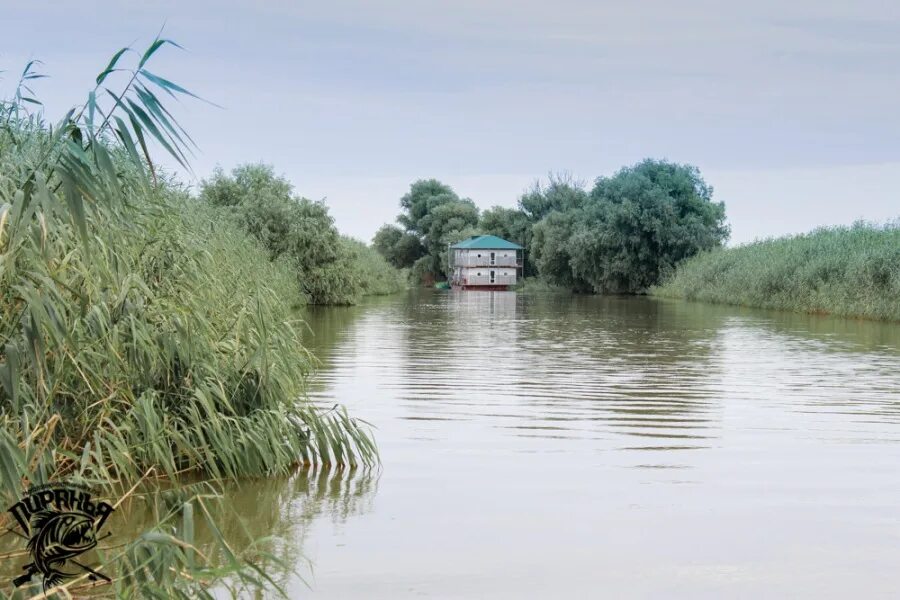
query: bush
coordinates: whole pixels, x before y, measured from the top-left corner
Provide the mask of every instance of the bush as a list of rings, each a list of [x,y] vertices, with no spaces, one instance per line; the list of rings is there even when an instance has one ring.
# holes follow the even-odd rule
[[[288,256],[271,262],[259,245],[208,207],[196,202],[154,168],[145,141],[155,140],[180,162],[184,156],[181,131],[156,100],[165,93],[184,94],[183,89],[142,69],[150,56],[167,42],[155,40],[111,105],[100,108],[93,93],[82,111],[72,111],[52,129],[25,111],[18,95],[0,105],[0,429],[0,499],[9,507],[27,486],[67,477],[111,494],[165,476],[178,492],[177,476],[185,472],[224,478],[282,473],[298,463],[371,464],[377,455],[368,433],[341,410],[320,412],[302,397],[311,358],[302,346],[292,307],[299,298]],[[165,597],[198,595],[229,571],[246,574],[254,570],[229,549],[223,568],[207,569],[191,549],[193,502],[187,497],[151,531],[121,549],[109,548],[117,595]],[[97,78],[98,87],[115,67],[123,50]],[[257,571],[244,580],[263,588]]]

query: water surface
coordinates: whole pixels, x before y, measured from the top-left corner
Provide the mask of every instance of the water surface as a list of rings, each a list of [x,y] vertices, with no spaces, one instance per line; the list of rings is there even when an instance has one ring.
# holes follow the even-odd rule
[[[373,472],[301,471],[291,477],[227,483],[221,500],[209,501],[226,539],[236,549],[261,536],[286,568],[268,563],[268,571],[293,597],[330,598],[828,598],[900,596],[900,325],[661,300],[516,293],[414,291],[350,308],[310,308],[307,343],[323,364],[310,385],[310,396],[321,405],[344,404],[356,415],[374,424],[384,465]],[[111,543],[125,543],[154,523],[154,514],[125,505],[110,518]],[[7,554],[0,575],[10,577],[21,569]],[[196,545],[208,549],[213,534],[200,526]]]
[[[310,312],[310,346],[324,361],[310,393],[319,403],[345,403],[352,413],[375,424],[384,465],[379,474],[335,477],[337,486],[314,518],[282,520],[281,536],[303,538],[301,551],[314,563],[313,598],[734,597],[892,597],[900,594],[900,326],[653,299],[425,291],[376,301],[360,307],[318,309]],[[291,580],[292,593],[307,593],[298,581]]]

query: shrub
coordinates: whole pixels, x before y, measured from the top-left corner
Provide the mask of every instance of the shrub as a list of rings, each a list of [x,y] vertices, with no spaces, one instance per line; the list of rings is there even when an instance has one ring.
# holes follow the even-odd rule
[[[375,249],[353,238],[343,237],[342,242],[347,248],[348,253],[352,255],[354,264],[358,272],[359,283],[362,295],[386,295],[399,292],[407,287],[407,273],[403,270],[396,269]]]

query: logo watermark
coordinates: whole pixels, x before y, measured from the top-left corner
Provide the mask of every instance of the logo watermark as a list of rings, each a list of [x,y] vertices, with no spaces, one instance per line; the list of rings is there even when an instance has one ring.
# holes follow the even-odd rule
[[[88,579],[93,581],[102,580],[109,582],[109,578],[80,560],[81,555],[96,547],[100,530],[115,508],[106,502],[94,500],[91,490],[84,486],[68,483],[51,483],[30,488],[22,498],[8,510],[21,528],[21,537],[27,540],[27,550],[31,561],[23,567],[25,573],[14,579],[13,584],[18,587],[30,581],[33,576],[39,576],[45,590],[76,576],[87,574]]]

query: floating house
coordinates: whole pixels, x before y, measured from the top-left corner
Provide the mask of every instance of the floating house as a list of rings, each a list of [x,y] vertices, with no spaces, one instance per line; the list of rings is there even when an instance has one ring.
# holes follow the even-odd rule
[[[478,235],[449,246],[450,283],[453,288],[472,290],[503,291],[516,284],[522,272],[524,257],[524,250],[522,246],[493,235]]]

